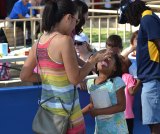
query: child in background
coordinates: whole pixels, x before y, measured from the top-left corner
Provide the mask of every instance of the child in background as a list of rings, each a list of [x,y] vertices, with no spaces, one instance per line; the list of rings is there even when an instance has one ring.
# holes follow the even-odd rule
[[[112,53],[120,54],[123,49],[122,40],[120,36],[118,35],[110,35],[106,41],[106,48],[108,49],[110,49],[114,52]]]
[[[106,43],[106,49],[109,49],[115,54],[121,55],[121,53],[123,49],[122,38],[118,35],[111,35],[107,38]],[[128,58],[125,58],[125,64],[129,67],[131,63]]]
[[[135,77],[133,78],[137,78],[137,69],[136,54],[137,40],[138,34],[138,30],[134,32],[133,32],[131,36],[130,42],[130,46],[123,50],[121,54],[124,58],[125,56],[125,60],[130,64],[129,69],[129,73],[133,76]]]
[[[123,66],[122,69],[122,74],[123,72],[122,78],[126,85],[125,89],[126,103],[126,108],[124,114],[125,112],[125,117],[126,119],[129,132],[129,134],[133,134],[134,122],[134,114],[133,110],[134,96],[132,95],[136,95],[135,94],[138,90],[139,89],[141,84],[140,80],[136,79],[130,74],[129,75],[128,68],[129,68],[126,64],[125,59],[122,55],[121,57],[122,58],[121,61]]]
[[[106,49],[108,49],[113,50],[111,51],[115,54],[121,55],[122,49],[123,51],[122,38],[118,35],[110,35],[106,41]],[[125,65],[127,65],[129,67],[131,63],[128,59],[129,58],[125,58]],[[122,65],[123,67],[123,64]]]
[[[122,58],[123,69],[122,70],[123,73],[122,78],[126,85],[125,91],[126,99],[126,104],[125,117],[126,119],[129,132],[129,134],[133,134],[134,122],[134,115],[135,117],[133,110],[134,96],[136,92],[140,89],[141,85],[141,84],[140,80],[136,79],[137,77],[137,72],[136,55],[136,50],[137,42],[138,30],[134,32],[133,33],[130,40],[130,46],[127,48],[123,50],[121,54],[123,55]],[[126,65],[126,61],[128,61],[129,65]]]
[[[136,52],[137,40],[138,34],[138,30],[134,32],[133,32],[131,36],[130,42],[130,46],[124,49],[121,54],[125,57],[129,57],[128,56],[131,52],[134,57],[136,56]]]
[[[95,129],[95,134],[127,134],[128,132],[126,121],[124,116],[125,104],[125,96],[124,91],[125,85],[122,79],[121,78],[122,73],[121,66],[121,62],[119,57],[117,54],[113,54],[113,55],[110,59],[106,59],[106,60],[102,62],[98,62],[97,67],[98,73],[98,77],[95,79],[89,79],[87,82],[88,92],[90,93],[91,97],[91,103],[81,110],[84,114],[89,113],[94,117],[95,117],[96,124]]]

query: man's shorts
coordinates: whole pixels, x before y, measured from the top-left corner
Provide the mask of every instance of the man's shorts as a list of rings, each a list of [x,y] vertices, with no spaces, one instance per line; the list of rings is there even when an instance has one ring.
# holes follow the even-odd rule
[[[160,80],[156,79],[148,82],[143,83],[141,98],[142,102],[142,114],[143,124],[155,124],[160,123]]]

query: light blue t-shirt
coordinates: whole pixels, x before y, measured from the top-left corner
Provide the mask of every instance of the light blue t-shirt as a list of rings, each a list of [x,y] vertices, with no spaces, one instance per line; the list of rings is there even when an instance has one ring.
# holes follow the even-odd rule
[[[20,0],[15,3],[9,16],[9,18],[14,19],[18,19],[18,17],[19,19],[18,14],[23,14],[21,15],[25,17],[28,13],[29,16],[29,7],[31,7],[31,5],[32,4],[28,3],[25,5],[24,6],[22,0]]]
[[[118,112],[120,113],[115,113],[111,118],[101,119],[95,118],[96,125],[95,128],[95,134],[127,134],[128,132],[128,130],[126,122],[124,115],[124,112]],[[89,79],[87,82],[87,88],[89,93],[90,93],[95,90],[99,90],[99,91],[103,90],[107,90],[112,104],[113,105],[117,104],[116,90],[117,92],[120,88],[125,87],[125,83],[123,82],[122,78],[118,77],[116,77],[111,80],[112,79],[109,79],[105,82],[101,84],[97,85],[94,84],[94,79]],[[103,99],[102,100],[103,102]]]

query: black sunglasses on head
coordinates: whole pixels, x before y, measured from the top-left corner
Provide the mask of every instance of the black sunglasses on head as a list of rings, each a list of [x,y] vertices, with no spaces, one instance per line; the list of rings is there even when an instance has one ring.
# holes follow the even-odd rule
[[[75,45],[80,46],[84,44],[84,42],[75,41],[74,44]]]

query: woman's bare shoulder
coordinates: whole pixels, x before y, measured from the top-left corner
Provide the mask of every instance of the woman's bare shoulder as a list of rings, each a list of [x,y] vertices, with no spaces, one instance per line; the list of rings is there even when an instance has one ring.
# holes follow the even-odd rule
[[[71,46],[73,44],[73,40],[70,36],[66,35],[59,34],[58,36],[57,34],[54,40],[52,40],[52,44],[53,43],[57,46],[58,45],[60,47],[64,47],[62,48],[69,46]]]
[[[65,35],[59,34],[61,35],[57,35],[57,38],[61,40],[58,41],[65,42],[67,42],[65,41],[69,42],[74,40],[70,37],[72,36]]]

